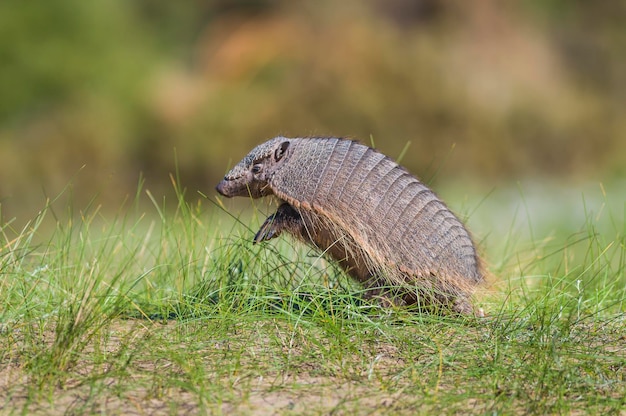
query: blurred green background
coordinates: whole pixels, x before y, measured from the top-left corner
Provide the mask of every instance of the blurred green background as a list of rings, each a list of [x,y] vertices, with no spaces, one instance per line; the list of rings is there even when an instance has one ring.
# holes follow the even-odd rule
[[[488,184],[547,177],[565,181],[605,181],[626,177],[626,1],[569,0],[484,1],[406,0],[355,0],[302,2],[261,0],[191,0],[181,1],[129,0],[3,0],[0,4],[0,200],[3,218],[27,217],[42,207],[45,195],[55,195],[71,182],[71,198],[86,202],[97,193],[104,206],[118,207],[126,195],[134,195],[141,174],[155,196],[171,194],[170,174],[178,167],[182,183],[195,195],[197,190],[211,195],[219,177],[255,145],[273,136],[335,135],[357,138],[396,158],[412,142],[401,163],[429,182],[460,178]]]

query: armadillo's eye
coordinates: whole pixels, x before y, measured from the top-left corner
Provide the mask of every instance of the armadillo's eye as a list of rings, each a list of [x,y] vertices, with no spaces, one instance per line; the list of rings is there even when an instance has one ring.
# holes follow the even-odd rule
[[[261,172],[262,168],[263,167],[259,164],[256,164],[252,166],[251,171],[253,174],[257,174]]]

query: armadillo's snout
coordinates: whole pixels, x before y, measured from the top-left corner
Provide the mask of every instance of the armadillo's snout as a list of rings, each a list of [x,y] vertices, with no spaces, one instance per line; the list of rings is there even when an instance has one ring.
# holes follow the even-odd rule
[[[226,197],[230,197],[233,195],[230,195],[229,190],[228,181],[225,179],[221,180],[216,187],[216,191],[220,194]]]

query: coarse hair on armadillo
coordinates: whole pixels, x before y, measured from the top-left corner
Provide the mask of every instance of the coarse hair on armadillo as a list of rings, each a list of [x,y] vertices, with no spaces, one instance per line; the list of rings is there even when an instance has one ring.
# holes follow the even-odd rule
[[[440,304],[449,303],[456,297],[467,298],[475,289],[476,281],[455,270],[415,270],[397,262],[394,258],[397,251],[386,239],[379,240],[367,238],[377,231],[371,224],[360,220],[347,224],[343,221],[330,220],[326,215],[319,215],[317,210],[303,209],[301,205],[297,210],[302,217],[307,228],[307,236],[300,239],[307,243],[312,243],[325,253],[336,247],[344,252],[343,257],[357,259],[375,282],[378,285],[388,289],[393,288],[396,293],[402,294],[407,290],[413,292],[418,290],[421,296],[429,299],[422,299],[425,304]],[[325,244],[315,244],[316,238],[322,231],[328,233],[330,241]],[[365,232],[357,241],[348,227],[357,227]],[[360,275],[356,278],[368,286],[372,283]],[[410,250],[404,242],[402,250]],[[335,260],[340,260],[340,256],[335,256]],[[481,268],[480,263],[477,267]]]

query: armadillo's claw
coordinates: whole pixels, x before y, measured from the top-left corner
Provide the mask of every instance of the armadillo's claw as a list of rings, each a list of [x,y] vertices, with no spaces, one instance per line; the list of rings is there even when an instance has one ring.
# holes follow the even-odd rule
[[[270,240],[278,236],[280,233],[276,226],[275,218],[276,214],[272,214],[274,215],[269,216],[262,225],[259,230],[254,237],[253,244],[256,244],[261,242]]]
[[[294,235],[301,235],[304,231],[304,224],[301,216],[294,208],[287,203],[281,204],[276,212],[268,217],[262,225],[254,238],[254,244],[265,241],[278,237],[284,230]]]

